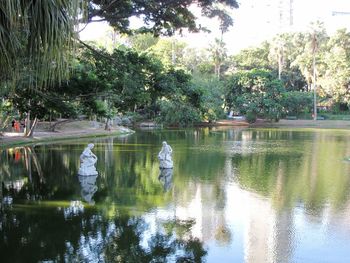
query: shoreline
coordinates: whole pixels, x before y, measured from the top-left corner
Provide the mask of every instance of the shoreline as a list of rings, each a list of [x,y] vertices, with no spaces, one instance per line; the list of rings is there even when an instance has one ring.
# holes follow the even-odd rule
[[[42,131],[34,132],[34,137],[25,137],[20,133],[15,133],[5,132],[0,138],[0,148],[5,148],[15,146],[21,146],[34,144],[39,143],[44,143],[69,140],[76,139],[85,138],[104,137],[113,136],[126,135],[134,133],[134,131],[127,128],[121,127],[117,129],[112,129],[111,131],[99,130],[101,129],[79,131],[73,130],[69,131],[50,132]]]
[[[5,132],[0,138],[0,148],[5,148],[13,146],[20,146],[38,143],[43,143],[60,141],[83,138],[106,137],[111,136],[126,135],[134,133],[135,131],[121,126],[108,131],[101,128],[69,129],[60,130],[55,132],[43,131],[38,131],[34,132],[34,136],[30,138],[23,137],[22,133]],[[327,129],[350,130],[350,121],[328,120],[319,120],[315,121],[311,120],[285,120],[283,119],[276,123],[274,122],[268,122],[264,120],[259,120],[253,124],[248,124],[247,122],[241,121],[220,120],[215,123],[202,123],[197,127],[218,127],[222,126],[228,128],[230,127],[235,128],[275,128],[310,129]]]
[[[349,129],[350,131],[350,121],[348,120],[315,120],[317,121],[311,120],[290,120],[282,119],[278,122],[267,122],[261,121],[250,125],[251,128],[306,128],[327,129]]]

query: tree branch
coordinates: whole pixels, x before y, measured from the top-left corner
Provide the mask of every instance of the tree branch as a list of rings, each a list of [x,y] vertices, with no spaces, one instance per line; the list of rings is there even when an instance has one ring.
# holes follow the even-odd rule
[[[106,59],[114,63],[116,62],[110,57],[100,52],[94,48],[90,45],[89,45],[78,38],[75,38],[79,43],[85,47],[90,50],[94,53],[101,57]]]

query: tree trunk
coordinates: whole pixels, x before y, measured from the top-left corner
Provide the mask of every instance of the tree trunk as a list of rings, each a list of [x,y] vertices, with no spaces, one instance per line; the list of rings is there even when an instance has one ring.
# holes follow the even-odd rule
[[[2,131],[5,129],[8,124],[10,120],[11,116],[7,116],[3,122],[2,121],[1,119],[0,122],[0,136],[2,135]]]
[[[315,54],[313,54],[313,87],[314,103],[314,119],[316,122],[317,118],[317,92],[316,87],[317,89],[316,80],[316,63]]]
[[[105,130],[110,131],[111,130],[110,119],[108,118],[106,119]]]
[[[26,128],[27,129],[25,134],[23,135],[26,137],[33,137],[33,134],[35,129],[38,122],[38,120],[36,116],[33,122],[33,123],[30,128],[27,128],[27,125]]]
[[[31,124],[30,117],[30,111],[28,111],[27,114],[25,121],[24,136],[27,137],[27,135],[29,132]]]
[[[280,53],[279,55],[278,58],[278,79],[281,80],[282,69],[283,65],[283,57]]]
[[[35,151],[34,148],[30,147],[24,147],[27,151],[29,156],[33,157],[33,162],[36,169],[38,173],[40,180],[41,183],[43,183],[45,182],[45,178],[44,178],[42,169],[39,161]]]

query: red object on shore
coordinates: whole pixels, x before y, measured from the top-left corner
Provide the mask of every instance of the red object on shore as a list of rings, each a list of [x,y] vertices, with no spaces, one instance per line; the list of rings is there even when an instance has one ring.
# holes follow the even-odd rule
[[[16,132],[20,132],[20,123],[17,121],[15,121],[14,126],[14,128]]]

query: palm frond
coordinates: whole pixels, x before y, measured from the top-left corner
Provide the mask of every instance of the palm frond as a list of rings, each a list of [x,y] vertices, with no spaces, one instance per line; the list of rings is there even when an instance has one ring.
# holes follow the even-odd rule
[[[74,30],[81,12],[84,8],[86,1],[81,0],[4,0],[0,2],[0,80],[14,83],[14,86],[23,75],[28,75],[28,72],[33,73],[28,84],[37,88],[41,86],[52,84],[55,81],[60,81],[66,78],[69,72],[72,51],[74,47]]]

